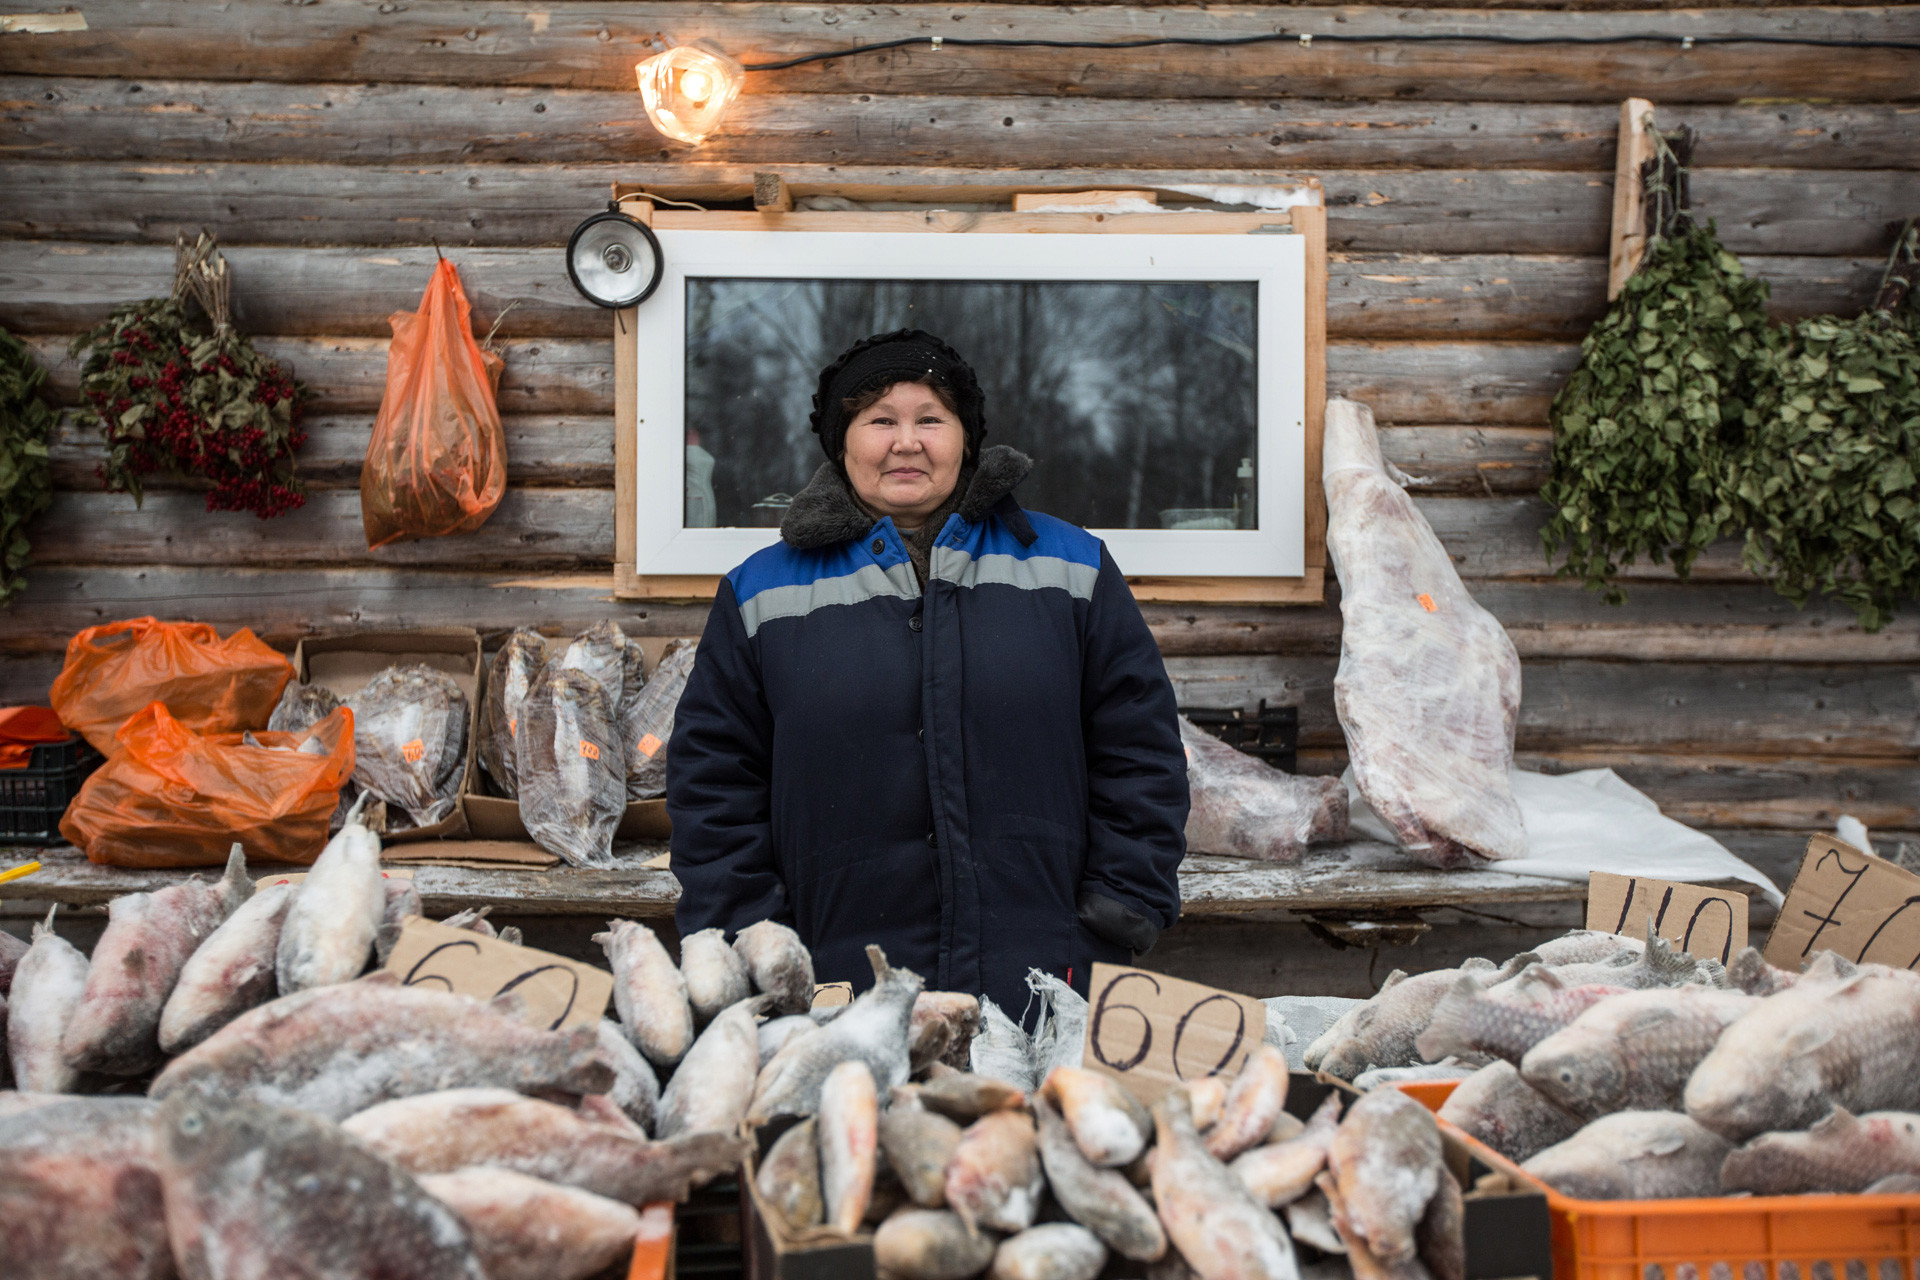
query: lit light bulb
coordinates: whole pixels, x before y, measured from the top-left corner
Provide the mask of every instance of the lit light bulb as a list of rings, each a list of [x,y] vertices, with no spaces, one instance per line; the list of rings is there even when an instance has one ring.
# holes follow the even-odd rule
[[[649,120],[663,136],[689,144],[698,144],[718,128],[739,91],[745,75],[739,63],[724,54],[696,45],[675,46],[636,65],[638,85]]]

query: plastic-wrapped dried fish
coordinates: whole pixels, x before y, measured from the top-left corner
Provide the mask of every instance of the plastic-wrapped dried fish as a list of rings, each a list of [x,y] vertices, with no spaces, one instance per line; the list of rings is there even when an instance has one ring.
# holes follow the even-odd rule
[[[603,686],[590,675],[554,660],[544,668],[527,694],[521,726],[516,739],[522,820],[537,844],[577,866],[610,866],[613,837],[625,810],[626,755],[613,720],[613,706]]]
[[[626,663],[627,638],[616,622],[604,620],[593,624],[576,636],[558,656],[559,665],[564,668],[580,670],[595,679],[607,694],[610,704],[617,709],[621,701]]]
[[[290,680],[270,716],[267,728],[272,731],[297,732],[310,728],[340,706],[343,702],[334,691],[321,684],[303,684]]]
[[[623,651],[623,670],[621,690],[616,702],[616,722],[631,763],[635,753],[634,744],[638,738],[627,735],[627,728],[634,720],[642,693],[647,682],[644,652],[640,643],[630,637]]]
[[[697,650],[696,641],[682,640],[668,644],[657,667],[620,726],[629,761],[625,792],[630,800],[654,799],[665,795],[667,759],[665,746],[671,737],[677,705],[691,673]]]
[[[478,749],[480,763],[497,794],[511,799],[519,796],[518,763],[515,741],[525,696],[549,658],[545,638],[528,627],[511,632],[490,666],[487,697]]]
[[[346,700],[355,717],[355,780],[361,789],[406,811],[414,824],[424,827],[440,822],[452,812],[464,770],[469,707],[467,698],[451,675],[417,664],[394,666],[377,674],[359,691]]]

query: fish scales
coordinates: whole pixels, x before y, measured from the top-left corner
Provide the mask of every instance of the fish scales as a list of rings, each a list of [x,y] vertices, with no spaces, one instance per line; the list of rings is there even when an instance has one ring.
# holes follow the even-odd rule
[[[1719,1193],[1721,1168],[1733,1145],[1684,1115],[1674,1112],[1626,1111],[1595,1119],[1569,1138],[1537,1154],[1522,1164],[1524,1170],[1563,1194],[1578,1199],[1627,1199],[1644,1200],[1711,1196]]]
[[[161,1100],[194,1084],[339,1120],[385,1100],[454,1087],[489,1086],[579,1094],[604,1093],[615,1080],[591,1026],[553,1033],[530,1026],[518,1014],[523,1005],[510,999],[489,1003],[424,988],[402,986],[390,973],[379,971],[355,982],[287,995],[247,1012],[168,1064],[151,1085],[150,1095]]]
[[[427,1193],[414,1179],[325,1121],[302,1112],[186,1090],[161,1105],[158,1121],[160,1178],[167,1225],[185,1276],[192,1280],[251,1280],[255,1277],[307,1275],[318,1280],[356,1280],[360,1277],[405,1276],[410,1280],[487,1280],[467,1226],[453,1210]]]
[[[61,1040],[62,1053],[74,1069],[120,1076],[141,1075],[162,1060],[159,1031],[163,1010],[182,971],[195,951],[252,892],[240,846],[235,844],[223,880],[211,885],[194,878],[155,892],[121,895],[108,905],[108,924],[95,946],[84,993]]]
[[[368,1108],[342,1122],[342,1130],[413,1174],[445,1173],[476,1165],[502,1167],[635,1205],[666,1199],[684,1200],[690,1189],[739,1166],[746,1143],[735,1134],[700,1133],[655,1143],[631,1129],[501,1088],[459,1088],[397,1099]]]
[[[1513,1064],[1500,1059],[1474,1073],[1455,1088],[1436,1114],[1514,1162],[1522,1163],[1539,1152],[1573,1135],[1583,1124],[1582,1119],[1558,1105],[1527,1083]]]
[[[1554,982],[1516,989],[1510,998],[1502,999],[1467,977],[1462,977],[1436,1006],[1429,1024],[1416,1041],[1417,1052],[1433,1063],[1451,1055],[1496,1056],[1517,1064],[1536,1043],[1560,1030],[1598,1002],[1629,990],[1621,985],[1595,984],[1567,987]]]
[[[791,1040],[760,1070],[747,1120],[759,1122],[781,1114],[810,1115],[818,1110],[820,1090],[829,1072],[841,1062],[856,1059],[866,1064],[880,1090],[905,1083],[909,1074],[908,1033],[913,1005],[924,983],[910,970],[888,966],[879,948],[869,946],[868,953],[876,974],[876,983],[823,1028]]]
[[[1764,1195],[1815,1193],[1859,1193],[1886,1178],[1901,1175],[1920,1176],[1920,1113],[1887,1111],[1855,1115],[1839,1107],[1805,1132],[1766,1133],[1727,1155],[1721,1171],[1722,1187],[1729,1192],[1747,1191]]]
[[[1348,1081],[1369,1067],[1411,1066],[1419,1060],[1416,1039],[1426,1029],[1440,1000],[1464,976],[1491,983],[1501,972],[1490,962],[1476,958],[1457,968],[1410,976],[1396,969],[1373,998],[1344,1017],[1328,1034],[1339,1032],[1322,1051],[1318,1068]]]
[[[1690,1075],[1717,1043],[1724,1030],[1754,1005],[1754,999],[1740,992],[1696,986],[1628,992],[1599,1003],[1533,1047],[1519,1064],[1522,1077],[1553,1102],[1587,1118],[1618,1111],[1678,1111]]]

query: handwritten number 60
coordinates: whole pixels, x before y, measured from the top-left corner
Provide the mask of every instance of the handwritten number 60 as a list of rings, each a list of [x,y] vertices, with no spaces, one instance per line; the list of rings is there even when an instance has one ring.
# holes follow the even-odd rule
[[[1246,1010],[1234,998],[1218,992],[1203,999],[1190,1008],[1178,1021],[1171,1054],[1176,1078],[1185,1079],[1180,1063],[1180,1044],[1188,1025],[1198,1012],[1214,1001],[1224,1001],[1235,1011],[1238,1021],[1231,1044],[1218,1063],[1204,1074],[1211,1075],[1226,1070],[1244,1040],[1246,1028]]]
[[[1148,974],[1135,972],[1124,974],[1110,982],[1103,989],[1092,1015],[1090,1042],[1095,1056],[1101,1063],[1118,1072],[1129,1071],[1144,1061],[1152,1046],[1152,1029],[1147,1015],[1135,1005],[1109,1002],[1115,988],[1129,979],[1137,979],[1148,982],[1156,995],[1160,993],[1160,984]],[[1110,1009],[1130,1011],[1141,1019],[1141,1039],[1136,1052],[1123,1060],[1117,1061],[1108,1057],[1103,1049],[1102,1032],[1103,1022]]]

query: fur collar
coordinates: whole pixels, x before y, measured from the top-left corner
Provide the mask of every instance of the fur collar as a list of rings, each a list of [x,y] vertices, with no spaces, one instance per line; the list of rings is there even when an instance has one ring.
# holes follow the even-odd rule
[[[877,522],[856,500],[839,466],[830,462],[822,464],[804,489],[795,497],[782,520],[780,531],[783,541],[797,549],[808,550],[831,546],[863,536]],[[978,523],[1028,475],[1033,464],[1030,458],[1011,447],[1002,445],[983,449],[956,513],[970,523]]]

